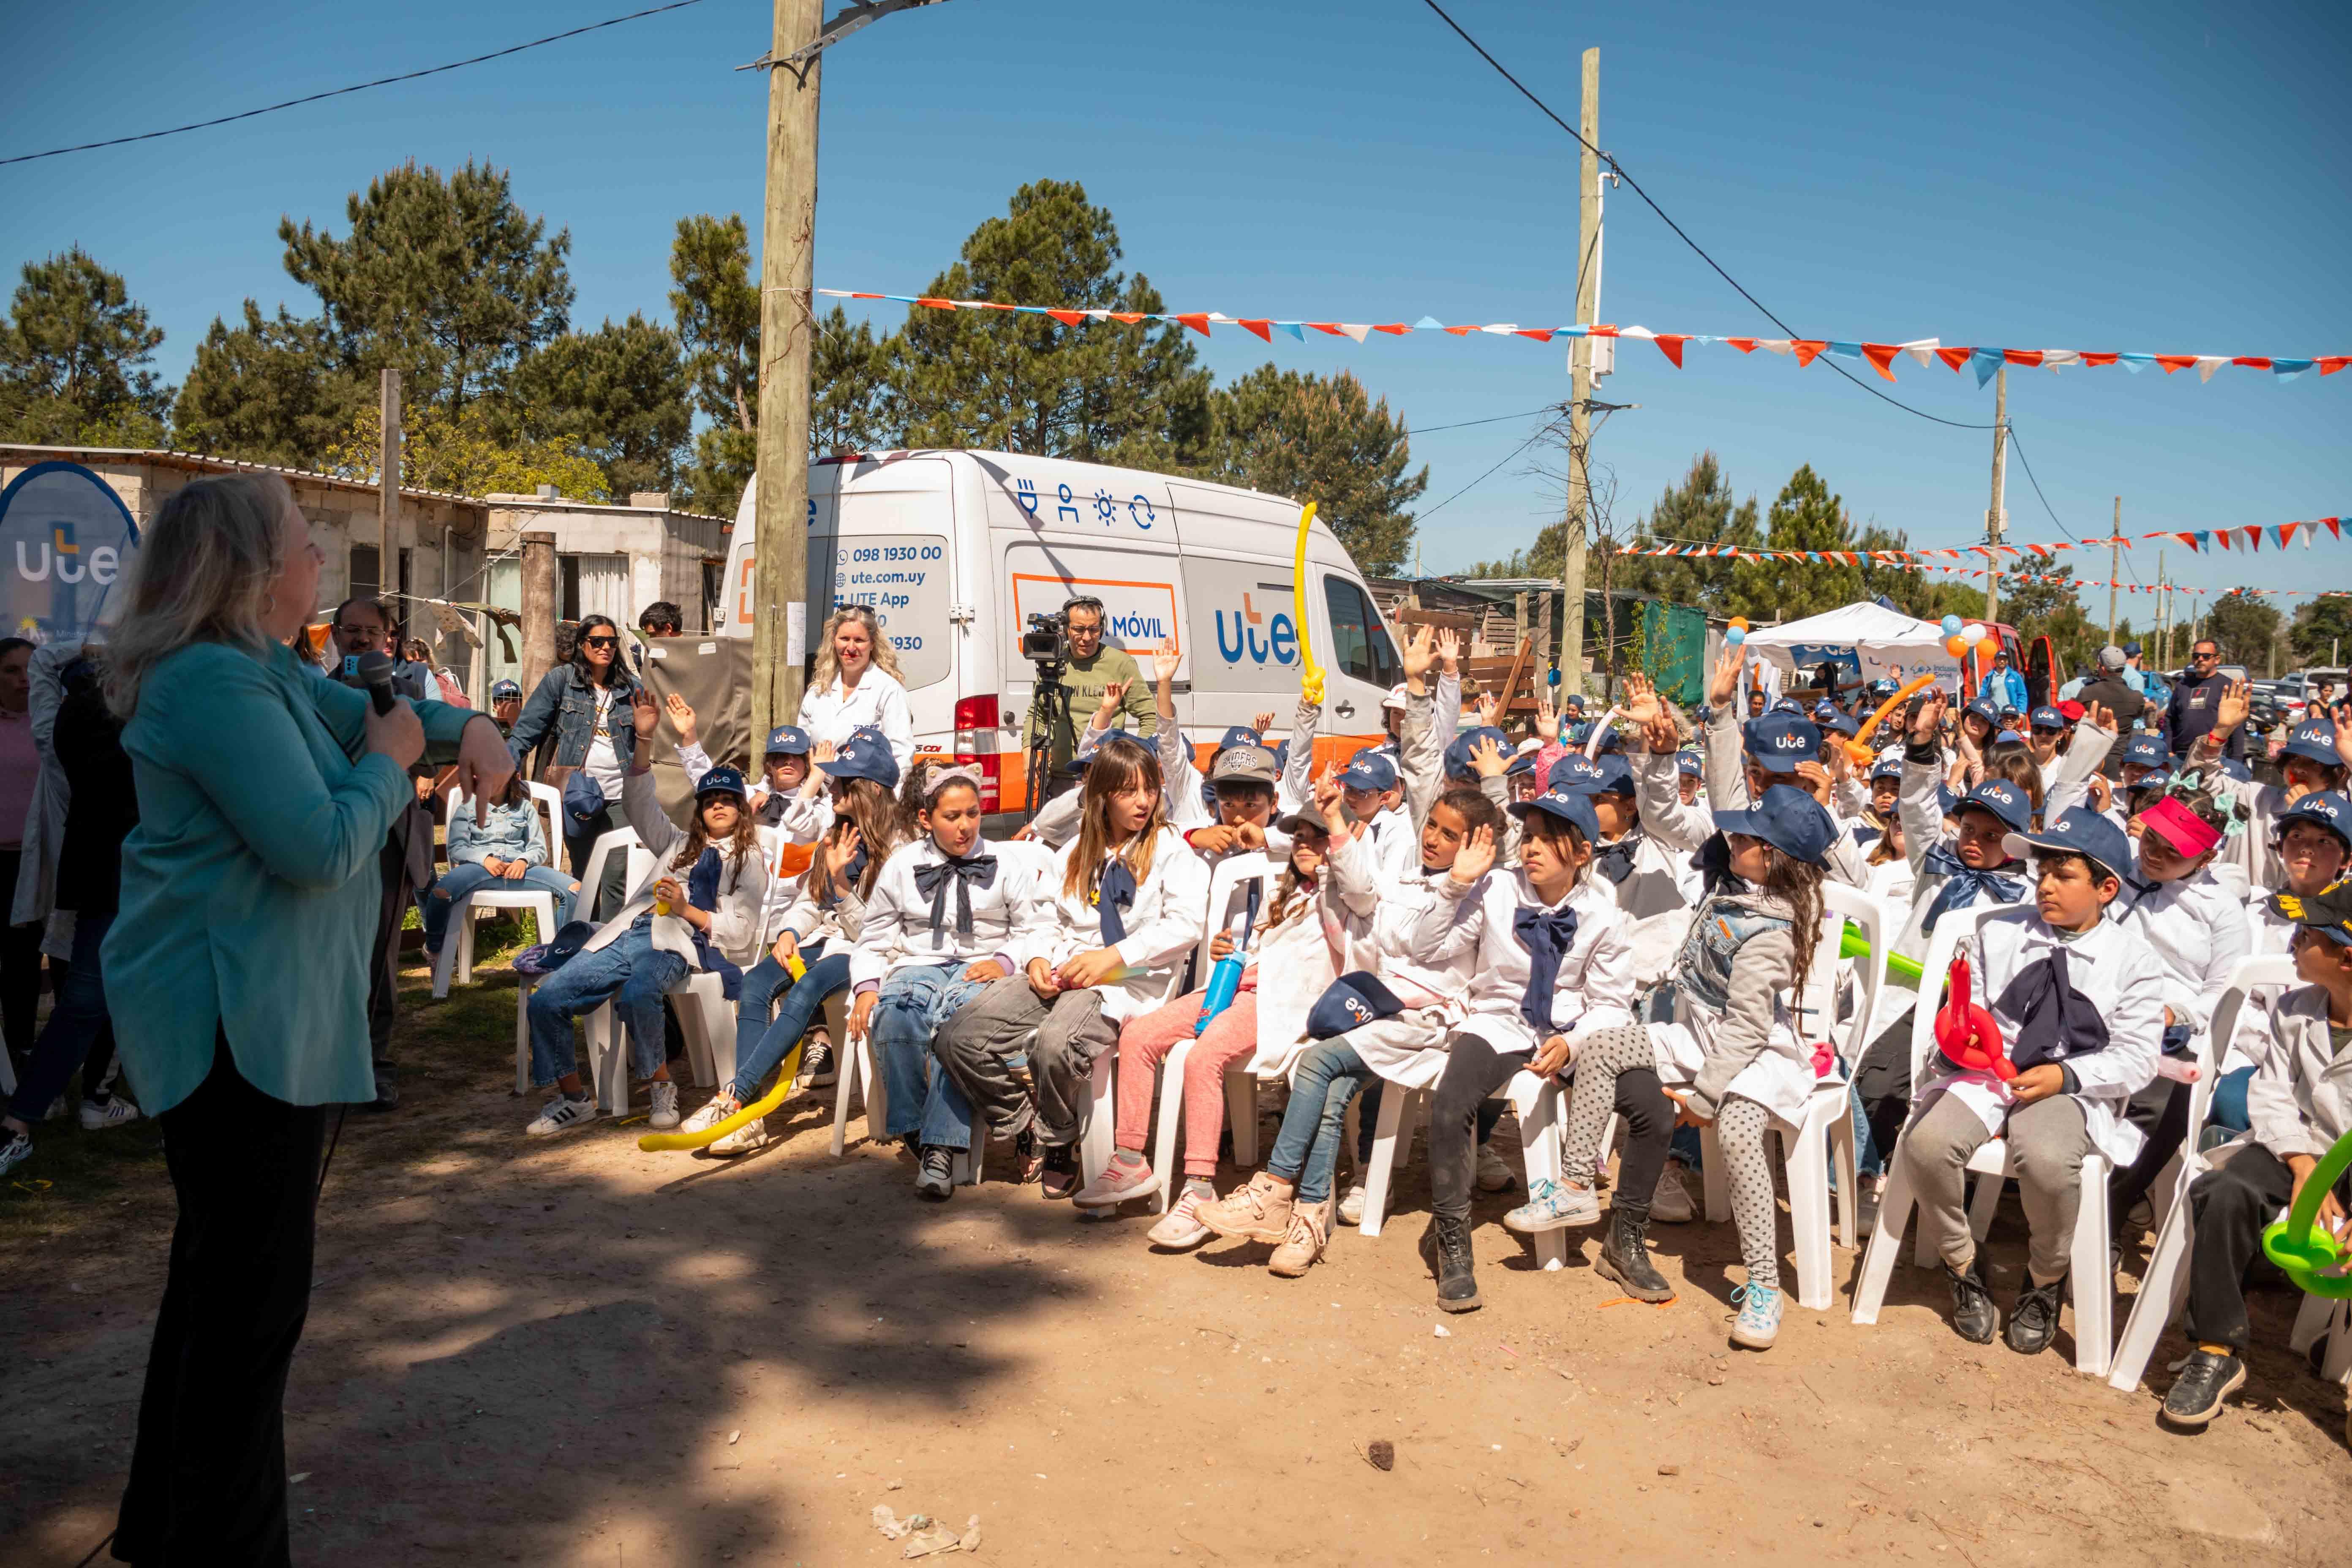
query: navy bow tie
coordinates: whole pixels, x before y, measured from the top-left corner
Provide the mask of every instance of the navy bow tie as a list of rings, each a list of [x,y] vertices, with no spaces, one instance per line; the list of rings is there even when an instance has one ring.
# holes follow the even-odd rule
[[[1932,933],[1938,920],[1947,912],[1973,906],[1980,897],[2002,903],[2015,903],[2024,895],[2024,878],[1973,868],[1965,865],[1947,844],[1938,843],[1927,851],[1921,865],[1921,875],[1940,875],[1947,879],[1927,912],[1922,928],[1924,933]]]
[[[1103,869],[1096,892],[1096,904],[1102,930],[1103,945],[1113,946],[1124,941],[1127,935],[1123,915],[1131,908],[1138,890],[1132,872],[1124,860],[1114,857]]]
[[[1528,950],[1530,974],[1519,1005],[1522,1016],[1542,1039],[1552,1032],[1552,1002],[1561,962],[1572,944],[1578,930],[1578,918],[1573,910],[1553,910],[1520,906],[1513,916],[1513,933]]]
[[[1614,842],[1595,846],[1593,853],[1592,869],[1613,884],[1621,885],[1631,873],[1643,835],[1637,827]]]
[[[930,931],[935,941],[943,931],[948,887],[954,885],[957,901],[956,931],[959,937],[969,938],[975,933],[969,890],[974,884],[984,889],[992,887],[999,863],[993,856],[978,855],[961,858],[948,857],[937,862],[918,865],[913,871],[919,893],[931,899]]]
[[[1999,1012],[2018,1021],[2009,1055],[2020,1071],[2044,1063],[2059,1063],[2107,1047],[2110,1037],[2106,1024],[2093,1003],[2071,985],[2068,952],[2062,947],[2020,971],[1994,1005]]]

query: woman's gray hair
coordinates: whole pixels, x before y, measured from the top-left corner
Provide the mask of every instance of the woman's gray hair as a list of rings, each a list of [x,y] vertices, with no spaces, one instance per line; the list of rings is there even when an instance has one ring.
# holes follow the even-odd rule
[[[234,474],[194,480],[169,498],[141,538],[120,618],[108,634],[106,696],[116,715],[127,721],[136,710],[142,679],[161,660],[193,644],[217,641],[260,653],[270,640],[261,626],[271,584],[283,567],[289,538],[284,520],[294,505],[286,480],[273,474]]]

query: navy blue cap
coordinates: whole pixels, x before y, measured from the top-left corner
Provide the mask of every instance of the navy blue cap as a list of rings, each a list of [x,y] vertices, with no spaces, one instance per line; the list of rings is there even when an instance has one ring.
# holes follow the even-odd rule
[[[562,797],[563,810],[575,825],[584,827],[604,810],[608,803],[598,782],[583,769],[574,772],[566,782]]]
[[[1395,787],[1397,781],[1396,770],[1386,757],[1372,752],[1360,752],[1341,774],[1340,782],[1344,789],[1380,792]]]
[[[2168,745],[2160,735],[2151,732],[2141,732],[2132,736],[2126,743],[2123,761],[2126,764],[2147,766],[2160,769],[2168,767],[2171,758]]]
[[[805,731],[798,727],[791,725],[780,725],[772,730],[767,739],[764,754],[805,754],[811,750],[811,742]]]
[[[2032,710],[2029,719],[2030,727],[2035,729],[2063,730],[2067,727],[2068,722],[2063,714],[2054,707],[2043,706]]]
[[[1286,738],[1273,749],[1278,772],[1286,770],[1290,751],[1290,742]],[[1384,749],[1377,753],[1385,756],[1392,756],[1390,752]]]
[[[492,701],[507,700],[520,698],[522,694],[520,685],[510,679],[502,679],[493,683],[489,691]]]
[[[1530,748],[1522,750],[1514,756],[1505,771],[1506,776],[1533,773],[1536,758],[1536,749]]]
[[[2165,789],[2169,784],[2171,775],[2168,769],[2159,767],[2156,771],[2144,774],[2136,782],[2124,787],[2136,794],[2145,791]]]
[[[704,773],[697,783],[695,788],[697,799],[714,794],[733,795],[740,804],[749,796],[742,773],[731,766],[717,766]]]
[[[1889,678],[1882,678],[1871,682],[1867,689],[1867,695],[1881,700],[1893,696],[1900,689],[1899,683]]]
[[[1939,815],[1948,817],[1953,815],[1961,801],[1959,795],[1947,784],[1939,782],[1936,788]]]
[[[888,737],[879,727],[872,725],[861,725],[854,728],[847,740],[864,741],[887,748],[889,744]]]
[[[2333,767],[2345,765],[2336,748],[2336,735],[2333,724],[2323,719],[2307,719],[2295,726],[2282,749],[2281,755],[2300,757]]]
[[[867,778],[895,791],[898,784],[901,772],[887,744],[877,739],[869,739],[862,729],[841,745],[833,760],[815,764],[831,778]]]
[[[1597,817],[1589,797],[1559,790],[1549,790],[1528,801],[1511,804],[1507,808],[1513,816],[1524,821],[1531,812],[1540,812],[1577,828],[1589,843],[1598,842],[1600,833]]]
[[[1766,790],[1759,804],[1747,810],[1717,811],[1714,818],[1718,831],[1759,838],[1794,859],[1819,865],[1838,837],[1838,828],[1829,814],[1811,795],[1790,784],[1775,784]]]
[[[1741,729],[1747,750],[1766,771],[1778,773],[1792,773],[1801,763],[1818,761],[1822,738],[1820,727],[1798,715],[1792,716],[1775,710],[1758,719],[1747,721]]]
[[[1220,751],[1241,745],[1257,746],[1262,744],[1261,736],[1255,729],[1246,725],[1233,725],[1225,731],[1216,749]]]
[[[1998,731],[1992,738],[1993,743],[2023,745],[2025,739],[2013,729],[2004,728]]]
[[[1811,716],[1817,723],[1825,721],[1838,714],[1840,710],[1832,701],[1822,700],[1814,705]]]
[[[2032,806],[2030,798],[2021,787],[2005,779],[1984,780],[1959,803],[1959,809],[1976,807],[1988,811],[2012,833],[2023,833],[2032,822]]]
[[[2000,721],[2000,711],[1986,698],[1980,697],[1969,704],[1963,711],[1964,716],[1972,715],[1982,719],[1990,726],[1998,730]]]
[[[1899,781],[1902,776],[1904,764],[1902,755],[1895,753],[1888,753],[1878,758],[1870,770],[1869,779],[1874,782],[1881,778],[1892,778]]]
[[[2252,768],[2244,762],[2234,758],[2223,757],[2219,764],[2224,775],[2240,783],[2252,783]]]
[[[2342,793],[2315,791],[2305,795],[2277,817],[2274,826],[2274,833],[2282,837],[2289,826],[2299,821],[2313,822],[2332,831],[2352,849],[2352,798]]]
[[[1571,711],[1581,714],[1585,706],[1584,698],[1580,694],[1571,692],[1560,698],[1560,706],[1563,711]]]
[[[1599,778],[1590,793],[1618,793],[1630,795],[1637,793],[1629,761],[1621,753],[1604,753],[1594,760]]]
[[[2124,830],[2106,816],[2085,805],[2070,807],[2057,821],[2037,833],[2011,833],[2003,844],[2007,853],[2022,859],[2031,849],[2081,854],[2120,879],[2134,865],[2131,844]]]
[[[1772,703],[1767,710],[1767,714],[1786,714],[1803,718],[1803,709],[1793,698],[1782,697]]]
[[[1676,752],[1677,772],[1684,776],[1703,776],[1704,765],[1700,753],[1690,749]]]
[[[2139,656],[2142,651],[2140,644],[2135,640],[2122,644],[2122,650],[2127,658]]]
[[[1601,770],[1598,763],[1580,753],[1571,752],[1556,759],[1549,771],[1546,781],[1546,790],[1584,795],[1594,793],[1601,787]]]
[[[1498,752],[1507,759],[1513,752],[1513,743],[1502,730],[1492,726],[1480,726],[1459,735],[1447,746],[1444,754],[1444,771],[1448,778],[1470,781],[1476,776],[1471,763],[1472,752],[1482,740],[1491,740]]]
[[[1858,736],[1860,727],[1859,721],[1851,714],[1832,709],[1827,716],[1818,720],[1824,731],[1850,738]]]

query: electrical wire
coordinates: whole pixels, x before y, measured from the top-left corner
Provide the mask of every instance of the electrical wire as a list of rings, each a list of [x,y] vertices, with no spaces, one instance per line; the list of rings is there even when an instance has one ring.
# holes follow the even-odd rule
[[[1484,481],[1517,458],[1546,435],[1551,427],[1548,425],[1477,478],[1426,511],[1416,514],[1414,520],[1417,526]]]
[[[1431,10],[1538,110],[1601,162],[1651,209],[1668,228],[1738,293],[1791,339],[1802,337],[1745,288],[1658,205],[1613,155],[1593,145],[1517,79],[1468,33],[1434,0],[1423,0]],[[1904,403],[1855,376],[1824,354],[1817,359],[1852,384],[1893,406],[1927,420],[1956,428],[1990,430],[1993,424],[1963,422],[1935,416]]]
[[[701,4],[703,0],[675,0],[667,4],[596,22],[471,58],[317,93],[226,116],[145,132],[2,158],[0,165],[14,164],[70,153],[132,143],[218,126],[378,87],[407,81],[479,64],[630,21]]]
[[[1405,430],[1406,436],[1417,436],[1517,419],[1528,418],[1548,411],[1549,406],[1515,415],[1462,422],[1444,426],[1412,428]]]

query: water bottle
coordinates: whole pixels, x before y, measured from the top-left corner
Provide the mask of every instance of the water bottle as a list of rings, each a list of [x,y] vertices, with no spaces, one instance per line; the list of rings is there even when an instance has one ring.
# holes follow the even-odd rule
[[[1237,946],[1234,951],[1214,963],[1205,992],[1204,1001],[1194,1029],[1196,1037],[1235,1000],[1245,966],[1245,953]]]

